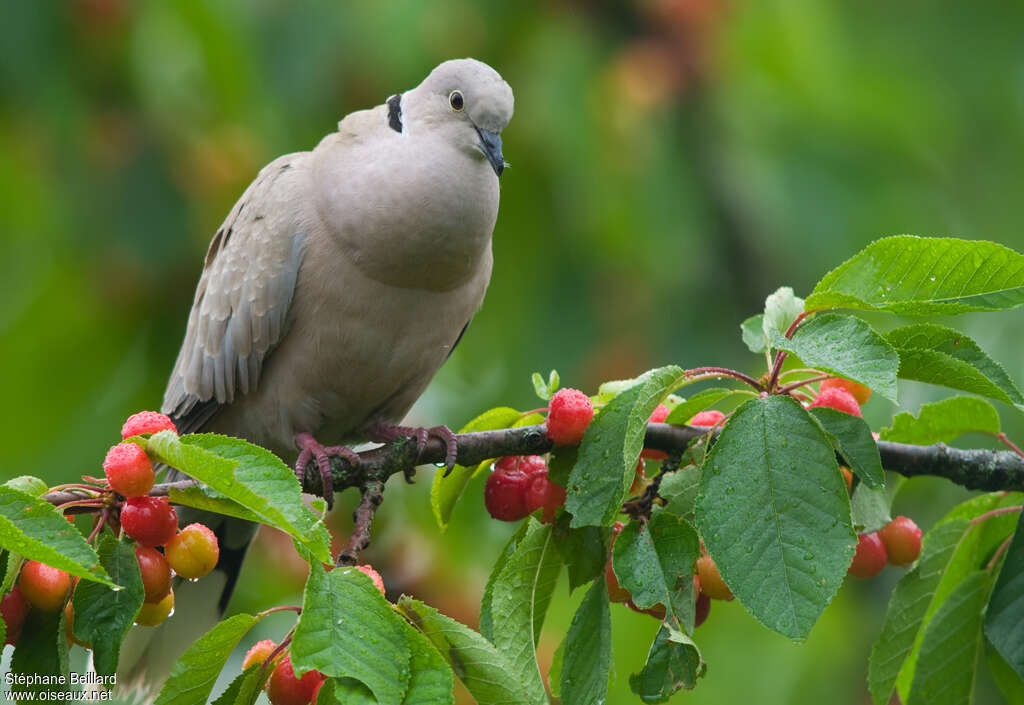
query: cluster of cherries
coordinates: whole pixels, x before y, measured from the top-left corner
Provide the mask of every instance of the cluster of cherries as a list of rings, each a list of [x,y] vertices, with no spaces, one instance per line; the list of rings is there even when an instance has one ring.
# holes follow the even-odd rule
[[[316,702],[320,690],[325,680],[325,676],[317,670],[310,670],[300,678],[295,673],[287,647],[287,640],[281,646],[269,638],[258,642],[249,649],[244,658],[242,668],[244,672],[255,666],[265,669],[272,669],[264,687],[266,693],[272,705],[308,705]],[[369,577],[382,596],[386,594],[382,576],[368,564],[367,564],[354,567]]]
[[[220,557],[217,536],[207,527],[196,522],[179,531],[177,515],[165,497],[148,496],[155,482],[154,468],[144,449],[135,443],[127,440],[110,448],[103,465],[109,490],[125,498],[120,510],[119,522],[124,534],[133,539],[145,595],[143,604],[135,619],[137,625],[157,626],[171,614],[174,604],[172,573],[184,579],[197,579],[212,571]],[[65,609],[68,640],[91,649],[89,644],[77,641],[72,635],[73,615],[71,596],[79,579],[60,569],[30,559],[22,565],[17,584],[0,602],[0,611],[7,627],[6,644],[17,644],[25,618],[30,608],[51,612]],[[147,411],[132,415],[122,427],[122,439],[169,429],[177,432],[172,422],[166,415]]]

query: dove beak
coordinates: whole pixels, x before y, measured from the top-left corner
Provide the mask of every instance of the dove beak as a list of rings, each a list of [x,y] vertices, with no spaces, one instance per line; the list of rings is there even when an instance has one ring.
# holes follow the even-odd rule
[[[501,175],[505,166],[505,162],[502,153],[502,145],[500,136],[498,133],[478,128],[476,129],[480,139],[480,148],[492,166],[497,176]]]

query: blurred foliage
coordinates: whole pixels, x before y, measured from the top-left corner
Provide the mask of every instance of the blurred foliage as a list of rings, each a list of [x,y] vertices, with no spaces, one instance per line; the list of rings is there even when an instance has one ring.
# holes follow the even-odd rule
[[[459,426],[482,409],[502,403],[532,408],[531,371],[559,368],[565,384],[591,390],[603,379],[629,377],[657,364],[727,364],[757,370],[739,339],[738,324],[781,284],[805,294],[823,273],[876,237],[902,232],[996,240],[1022,251],[1020,156],[1024,147],[1024,5],[1010,3],[667,0],[540,3],[284,0],[41,0],[6,4],[0,49],[0,262],[5,285],[0,304],[0,362],[5,398],[0,429],[2,479],[29,471],[55,481],[93,473],[127,413],[157,406],[177,350],[207,241],[259,167],[281,153],[311,148],[345,114],[413,86],[440,60],[469,54],[495,65],[516,91],[517,113],[504,137],[508,161],[494,246],[496,265],[487,301],[457,352],[413,413],[420,420]],[[734,604],[717,604],[698,636],[710,669],[695,693],[676,697],[704,703],[864,702],[867,647],[876,636],[895,569],[883,580],[848,586],[804,646],[794,646],[757,625]],[[472,624],[490,562],[511,528],[486,519],[472,487],[448,534],[438,535],[425,500],[426,476],[414,488],[389,487],[370,554],[395,592],[407,591]],[[265,534],[247,569],[234,609],[296,598],[286,569],[290,543]],[[628,682],[657,627],[651,619],[616,608],[614,702],[627,702]],[[959,322],[1021,382],[1024,317],[1013,313]],[[927,526],[963,493],[940,480],[908,482],[897,507]],[[578,599],[560,591],[543,644],[552,653]],[[879,399],[864,410],[873,424],[887,423],[894,409]],[[912,411],[929,396],[908,384],[900,399]],[[343,535],[353,497],[334,514]],[[1018,418],[1005,419],[1011,437],[1024,429]],[[996,698],[983,681],[978,702]]]

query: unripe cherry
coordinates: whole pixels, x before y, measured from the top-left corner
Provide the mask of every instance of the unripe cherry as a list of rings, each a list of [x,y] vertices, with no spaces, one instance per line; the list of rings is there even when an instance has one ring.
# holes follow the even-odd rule
[[[708,555],[702,555],[697,562],[698,574],[702,591],[713,599],[729,601],[735,599],[732,591],[724,581],[713,559]]]
[[[896,565],[905,566],[910,564],[917,560],[921,553],[922,541],[922,532],[913,520],[904,516],[897,516],[878,532],[879,536],[885,547],[889,563]]]
[[[143,626],[157,626],[164,622],[169,616],[173,610],[174,604],[174,593],[172,589],[165,597],[158,602],[154,603],[144,602],[135,619],[135,624]]]
[[[32,606],[47,612],[55,612],[63,607],[72,585],[71,575],[67,572],[36,561],[26,561],[22,568],[19,581],[23,595]]]
[[[247,652],[244,658],[241,670],[245,671],[255,665],[261,664],[266,661],[278,646],[274,641],[267,639],[258,642],[251,647]]]
[[[217,538],[213,531],[201,523],[194,523],[185,527],[165,545],[167,561],[176,574],[187,579],[196,579],[207,575],[216,565],[219,559],[219,546]]]

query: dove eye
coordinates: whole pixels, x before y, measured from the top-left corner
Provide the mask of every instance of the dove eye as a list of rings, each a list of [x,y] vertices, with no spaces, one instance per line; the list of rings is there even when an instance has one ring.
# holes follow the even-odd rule
[[[449,94],[449,101],[451,108],[455,111],[462,111],[464,108],[464,98],[462,92],[455,90]]]

